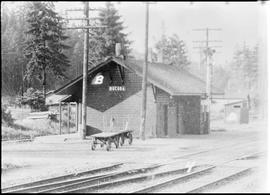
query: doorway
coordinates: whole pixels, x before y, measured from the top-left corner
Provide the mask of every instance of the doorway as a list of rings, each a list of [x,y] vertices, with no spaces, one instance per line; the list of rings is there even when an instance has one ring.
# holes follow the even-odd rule
[[[168,134],[168,105],[163,105],[164,117],[164,129],[163,127],[164,131],[164,135],[167,136]]]

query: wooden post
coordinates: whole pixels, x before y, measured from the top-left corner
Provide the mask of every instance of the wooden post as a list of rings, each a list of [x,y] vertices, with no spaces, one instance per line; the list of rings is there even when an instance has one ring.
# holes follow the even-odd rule
[[[78,132],[78,120],[79,122],[78,118],[79,111],[78,107],[79,109],[78,102],[76,102],[76,107],[75,118],[76,132]]]
[[[60,102],[59,105],[59,124],[60,136],[61,134],[61,128],[62,116],[61,109],[62,111],[61,106],[62,102]]]
[[[80,129],[80,133],[81,139],[85,139],[86,133],[86,125],[87,111],[87,107],[86,103],[87,99],[87,79],[88,63],[89,39],[89,28],[85,28],[87,29],[84,29],[84,49],[83,68],[83,78],[82,97],[82,128]],[[85,18],[89,18],[89,2],[84,2],[85,4],[84,12]],[[85,20],[85,25],[88,26],[89,26],[89,20]]]
[[[206,112],[208,113],[207,116],[208,114],[207,120],[207,124],[206,133],[209,133],[210,123],[210,114],[211,98],[211,87],[210,70],[211,72],[210,68],[209,59],[208,60],[209,54],[209,49],[210,49],[208,44],[209,40],[209,35],[208,28],[206,28],[206,55],[205,59],[206,63],[206,89],[207,101],[206,99],[207,103],[207,108]]]
[[[148,32],[149,14],[149,4],[150,3],[146,2],[146,23],[145,40],[145,54],[143,72],[142,89],[142,102],[141,119],[140,136],[141,139],[144,140],[145,140],[145,128],[146,112],[147,94],[147,77],[148,59]]]
[[[68,105],[68,135],[70,132],[70,103],[69,101],[67,107]]]

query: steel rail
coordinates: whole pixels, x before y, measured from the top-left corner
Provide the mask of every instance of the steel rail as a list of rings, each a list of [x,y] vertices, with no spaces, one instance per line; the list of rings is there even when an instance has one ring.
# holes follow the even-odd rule
[[[117,168],[124,164],[122,163],[118,163],[116,164],[115,164],[99,168],[92,169],[90,170],[77,173],[75,173],[59,176],[46,179],[44,179],[27,183],[17,185],[1,189],[2,192],[4,193],[8,193],[24,188],[31,187],[39,185],[51,183],[64,180],[72,179],[87,175],[105,171]]]
[[[122,185],[126,183],[142,181],[146,180],[150,180],[156,178],[168,175],[184,173],[185,172],[189,169],[187,168],[180,168],[182,169],[178,169],[167,171],[159,172],[157,173],[140,176],[133,177],[125,179],[102,183],[97,185],[93,185],[76,189],[64,191],[64,192],[61,193],[79,193],[88,192],[100,189],[101,188],[105,188],[118,185]],[[200,171],[206,171],[211,169],[215,167],[213,166],[212,166]],[[197,165],[196,167],[198,167]]]
[[[229,175],[225,177],[221,178],[215,180],[202,185],[186,192],[184,193],[189,193],[200,192],[206,189],[207,188],[215,186],[215,187],[221,183],[222,182],[224,182],[228,180],[234,179],[238,176],[244,176],[242,175],[246,174],[252,170],[252,168],[245,168],[245,169],[238,171],[236,171],[236,172]]]
[[[110,174],[109,174],[92,179],[91,178],[87,180],[72,183],[67,185],[63,185],[63,186],[50,189],[42,190],[44,191],[38,191],[41,193],[52,193],[54,192],[59,193],[64,192],[68,190],[73,190],[76,188],[97,184],[119,178],[123,178],[127,176],[135,175],[139,174],[146,173],[160,167],[161,165],[155,165],[148,167],[140,168],[118,172]]]
[[[160,189],[164,187],[168,187],[169,185],[173,185],[173,184],[184,180],[193,176],[195,176],[199,175],[205,171],[197,171],[186,175],[177,177],[172,179],[170,179],[164,182],[165,181],[160,182],[157,184],[152,185],[145,187],[142,188],[138,190],[130,192],[131,193],[143,193],[152,192],[155,190],[156,190]],[[253,168],[250,167],[249,168],[245,168],[245,169],[232,174],[223,178],[219,179],[213,181],[203,185],[195,188],[188,192],[195,192],[202,190],[202,189],[213,185],[223,181],[231,178],[237,175],[248,172],[249,171]],[[248,155],[243,155],[240,157],[234,158],[230,160],[217,164],[219,165],[214,165],[210,168],[212,169],[216,168],[221,165],[232,162],[232,161],[236,161],[242,158],[243,156],[245,157]],[[254,154],[257,154],[262,152],[257,152],[249,155],[250,156],[254,156]]]

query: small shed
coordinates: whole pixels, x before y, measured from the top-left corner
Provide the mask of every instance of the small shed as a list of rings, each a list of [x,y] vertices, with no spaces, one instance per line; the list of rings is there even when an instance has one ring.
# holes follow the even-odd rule
[[[233,102],[226,104],[225,105],[225,122],[228,123],[232,123],[247,124],[249,121],[249,115],[248,102],[247,100],[243,100],[241,101]]]

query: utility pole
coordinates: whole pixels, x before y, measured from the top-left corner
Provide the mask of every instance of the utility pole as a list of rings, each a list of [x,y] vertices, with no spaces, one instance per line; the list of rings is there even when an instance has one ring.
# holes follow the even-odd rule
[[[83,65],[83,77],[82,96],[82,128],[79,128],[79,132],[81,139],[85,139],[86,133],[86,128],[87,108],[87,77],[89,58],[89,29],[96,28],[102,28],[105,26],[91,26],[90,24],[90,20],[100,19],[97,17],[93,18],[89,18],[89,11],[94,11],[99,10],[101,9],[90,9],[89,6],[89,2],[83,2],[84,4],[84,9],[75,9],[65,10],[68,11],[84,11],[84,17],[82,18],[70,18],[66,20],[83,20],[85,26],[77,27],[68,27],[65,29],[84,29],[84,46]]]
[[[86,28],[84,34],[84,48],[83,67],[83,78],[82,97],[82,128],[78,131],[80,131],[80,135],[82,139],[85,139],[86,133],[86,126],[87,108],[86,102],[87,100],[87,77],[88,65],[89,41],[89,28]],[[89,2],[84,2],[85,5],[84,10],[84,14],[86,19],[90,18],[89,17]],[[89,20],[85,20],[85,26],[89,26]]]
[[[140,135],[140,139],[145,140],[145,130],[146,112],[147,94],[147,80],[148,62],[148,37],[149,19],[149,2],[146,2],[146,11],[145,30],[145,52],[144,63],[143,72],[142,89],[142,102],[141,119]]]
[[[209,46],[209,42],[222,42],[219,40],[209,40],[209,31],[219,31],[222,29],[212,28],[207,28],[203,29],[194,29],[194,31],[205,31],[206,33],[206,40],[202,41],[193,41],[196,42],[204,42],[206,43],[205,48],[203,47],[193,47],[201,49],[204,48],[205,57],[206,69],[206,99],[207,125],[206,131],[205,133],[209,134],[210,124],[210,111],[212,95],[212,90],[211,86],[212,82],[213,64],[213,55],[215,51],[215,50],[211,48],[219,47],[221,46]]]

